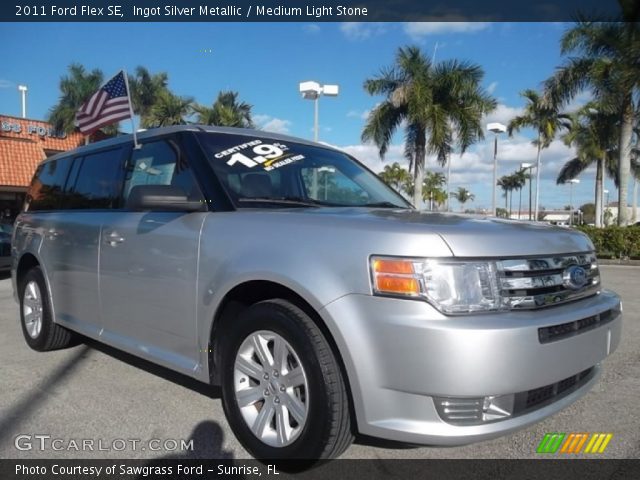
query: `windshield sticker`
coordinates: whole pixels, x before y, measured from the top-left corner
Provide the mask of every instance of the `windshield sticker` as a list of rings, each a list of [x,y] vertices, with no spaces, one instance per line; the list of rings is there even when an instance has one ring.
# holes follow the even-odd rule
[[[264,169],[266,171],[270,171],[292,163],[301,160],[305,158],[304,155],[298,154],[299,155],[292,156],[285,158],[279,159],[276,163],[272,163],[269,165],[265,164]],[[276,159],[270,161],[272,162],[276,160]]]
[[[240,163],[246,167],[251,168],[261,165],[265,171],[270,171],[306,158],[302,155],[295,155],[291,152],[287,153],[290,148],[286,145],[275,142],[270,144],[262,143],[262,140],[256,139],[227,149],[214,155],[216,159],[226,159],[227,166],[233,166],[237,163]]]

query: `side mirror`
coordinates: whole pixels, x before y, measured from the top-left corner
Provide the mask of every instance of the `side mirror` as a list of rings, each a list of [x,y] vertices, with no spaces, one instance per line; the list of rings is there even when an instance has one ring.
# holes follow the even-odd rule
[[[126,208],[130,210],[139,211],[180,211],[187,212],[206,211],[206,206],[202,201],[189,199],[184,191],[179,187],[168,185],[136,185],[131,190],[127,199]]]

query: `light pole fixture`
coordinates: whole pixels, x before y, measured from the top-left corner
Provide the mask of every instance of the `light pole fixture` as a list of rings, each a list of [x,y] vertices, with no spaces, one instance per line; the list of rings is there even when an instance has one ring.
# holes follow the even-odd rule
[[[570,185],[570,212],[569,225],[571,226],[573,223],[573,218],[574,210],[572,202],[573,194],[573,185],[575,184],[579,184],[581,180],[577,179],[574,178],[567,181]]]
[[[18,85],[18,89],[21,93],[22,116],[22,118],[26,118],[26,94],[28,90],[27,86],[25,85]]]
[[[497,163],[498,141],[498,135],[507,131],[507,127],[500,123],[495,122],[487,124],[487,129],[495,134],[494,143],[493,170],[493,176],[492,199],[492,212],[493,216],[496,216],[497,198]]]
[[[524,162],[526,163],[521,163],[520,167],[525,170],[529,170],[529,174],[528,172],[529,178],[529,197],[528,218],[530,222],[532,219],[532,183],[531,170],[536,166],[532,163],[528,163]]]
[[[319,138],[319,98],[321,95],[330,96],[337,96],[339,92],[339,88],[338,85],[322,85],[314,81],[307,81],[299,83],[299,91],[301,94],[303,99],[314,100],[314,141],[317,142]],[[313,199],[318,199],[318,172],[315,168],[312,173],[312,182],[311,195]]]
[[[299,84],[299,90],[303,99],[314,100],[314,141],[318,142],[319,132],[318,105],[319,98],[321,95],[328,96],[337,96],[339,92],[339,85],[321,85],[317,82],[313,81],[306,81]]]
[[[324,178],[324,200],[328,200],[328,181],[329,173],[335,173],[336,169],[333,167],[327,166],[323,166],[317,169],[317,173],[323,172],[325,173]]]

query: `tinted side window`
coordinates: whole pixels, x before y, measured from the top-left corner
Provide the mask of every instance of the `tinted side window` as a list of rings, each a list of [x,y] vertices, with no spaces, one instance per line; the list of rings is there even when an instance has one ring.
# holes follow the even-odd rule
[[[124,188],[124,196],[125,202],[133,186],[140,185],[170,185],[180,187],[191,199],[197,199],[201,197],[200,192],[189,165],[176,142],[170,139],[164,139],[143,144],[142,148],[132,151],[132,155],[127,168],[127,175]]]
[[[26,198],[26,203],[25,210],[30,211],[54,210],[60,207],[63,195],[64,186],[72,159],[67,157],[41,164],[37,169],[28,194]]]
[[[86,155],[80,164],[76,181],[71,187],[66,200],[66,207],[70,209],[106,209],[119,207],[119,196],[121,187],[123,170],[122,165],[122,148]]]

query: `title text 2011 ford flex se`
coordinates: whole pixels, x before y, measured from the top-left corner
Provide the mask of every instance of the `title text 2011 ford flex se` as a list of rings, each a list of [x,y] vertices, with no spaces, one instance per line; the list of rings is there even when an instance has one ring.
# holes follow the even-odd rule
[[[417,444],[458,445],[496,437],[554,414],[586,393],[597,380],[601,362],[618,346],[621,333],[621,303],[614,293],[602,289],[593,244],[580,232],[531,223],[419,212],[354,159],[339,150],[293,138],[256,131],[190,126],[152,130],[140,134],[138,149],[128,135],[90,145],[45,160],[36,171],[22,214],[17,218],[12,249],[12,277],[26,342],[37,351],[67,347],[76,332],[222,388],[224,409],[232,429],[249,452],[260,458],[330,458],[343,453],[356,433]]]

